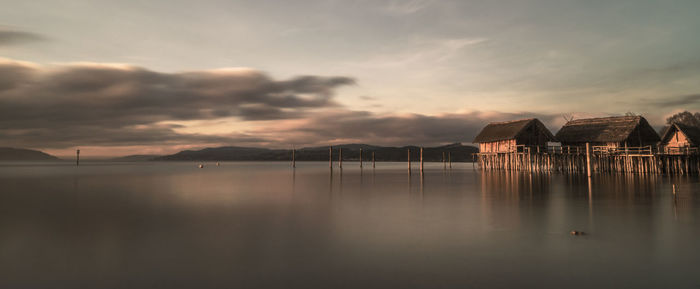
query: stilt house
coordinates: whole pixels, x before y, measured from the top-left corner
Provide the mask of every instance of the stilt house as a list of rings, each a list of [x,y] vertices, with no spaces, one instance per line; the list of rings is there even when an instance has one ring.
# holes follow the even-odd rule
[[[527,119],[503,122],[494,122],[486,125],[473,141],[473,143],[478,143],[480,153],[503,153],[517,151],[518,146],[538,147],[545,147],[547,143],[555,140],[555,138],[542,122],[535,118]]]
[[[557,132],[556,137],[564,146],[584,146],[587,142],[594,146],[602,146],[612,149],[624,147],[633,147],[656,146],[660,140],[660,138],[656,131],[650,126],[646,119],[640,116],[621,116],[619,117],[612,117],[581,119],[569,121]]]
[[[698,147],[700,144],[700,128],[679,123],[674,123],[665,130],[661,139],[660,147],[664,153],[670,154],[697,153]]]

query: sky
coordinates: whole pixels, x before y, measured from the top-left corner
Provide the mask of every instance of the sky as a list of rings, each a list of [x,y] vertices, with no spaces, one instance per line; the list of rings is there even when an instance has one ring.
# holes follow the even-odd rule
[[[281,1],[0,1],[0,111],[0,146],[32,148],[59,155],[71,155],[77,147],[83,155],[106,156],[173,153],[179,150],[228,145],[282,148],[350,143],[367,143],[381,145],[434,145],[460,142],[468,144],[487,122],[537,117],[554,132],[565,122],[563,114],[581,118],[636,113],[644,116],[656,127],[662,126],[666,117],[683,110],[700,111],[700,1],[544,1],[534,0],[500,1],[377,0]]]

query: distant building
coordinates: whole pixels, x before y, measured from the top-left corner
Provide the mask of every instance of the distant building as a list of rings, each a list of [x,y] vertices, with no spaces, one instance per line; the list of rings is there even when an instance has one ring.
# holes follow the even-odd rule
[[[700,128],[679,123],[675,123],[665,129],[661,138],[660,148],[665,152],[673,154],[678,153],[682,153],[697,152],[697,148],[700,144]]]
[[[547,143],[555,140],[555,138],[542,122],[537,119],[527,119],[503,122],[494,122],[487,125],[474,139],[472,143],[478,143],[480,153],[503,153],[516,151],[518,146],[538,147],[546,147]]]
[[[557,132],[556,137],[564,146],[584,146],[587,142],[594,146],[604,146],[609,148],[628,147],[656,146],[660,140],[660,138],[656,131],[650,126],[646,119],[640,116],[622,116],[618,117],[612,117],[581,119],[569,121]]]

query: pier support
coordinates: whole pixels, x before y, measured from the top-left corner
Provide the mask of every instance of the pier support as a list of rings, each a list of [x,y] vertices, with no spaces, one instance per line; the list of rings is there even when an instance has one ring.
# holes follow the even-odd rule
[[[443,170],[444,169],[446,169],[446,162],[445,153],[443,150],[442,155]]]
[[[360,157],[359,155],[360,168],[364,167],[363,166],[363,151],[361,147],[360,149]]]
[[[424,150],[422,146],[420,149],[420,171],[422,174],[424,169],[423,152]]]
[[[590,147],[590,143],[586,143],[586,157],[587,175],[589,177],[591,177],[591,166]]]

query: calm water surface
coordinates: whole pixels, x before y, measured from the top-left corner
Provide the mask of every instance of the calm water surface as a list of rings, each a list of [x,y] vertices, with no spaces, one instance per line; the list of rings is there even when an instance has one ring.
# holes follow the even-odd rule
[[[356,163],[345,162],[345,169],[329,171],[327,163],[298,163],[295,171],[286,163],[262,162],[227,162],[218,167],[210,163],[200,170],[194,163],[86,163],[77,168],[68,164],[0,163],[0,288],[560,288],[700,288],[700,185],[697,177],[646,177],[623,175],[595,176],[590,184],[585,177],[557,174],[482,173],[473,169],[471,164],[455,164],[453,170],[443,170],[442,164],[428,164],[422,178],[415,167],[410,177],[403,163],[379,163],[375,170],[368,163],[362,171]],[[571,229],[587,232],[585,236],[570,236]],[[672,183],[678,186],[678,200],[672,197]]]

